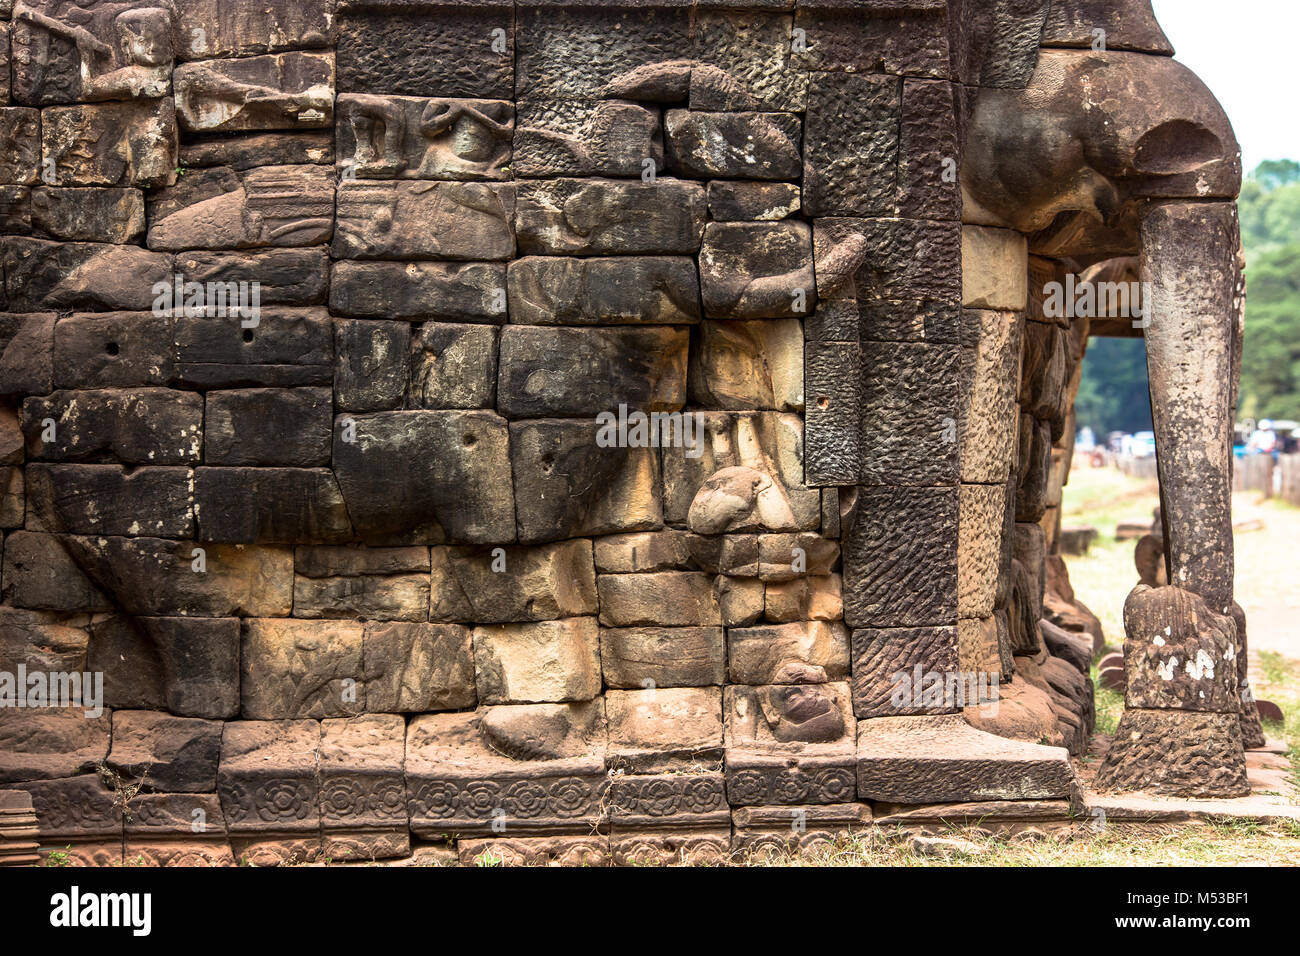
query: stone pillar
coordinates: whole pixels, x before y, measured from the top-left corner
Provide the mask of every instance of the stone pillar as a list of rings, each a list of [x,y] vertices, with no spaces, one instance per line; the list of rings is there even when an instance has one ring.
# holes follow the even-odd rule
[[[1146,790],[1180,796],[1235,796],[1249,793],[1243,750],[1238,665],[1241,646],[1232,613],[1233,551],[1231,516],[1231,442],[1239,235],[1235,204],[1213,202],[1152,204],[1141,215],[1141,274],[1147,299],[1145,332],[1170,587],[1136,587],[1125,607],[1126,710],[1097,780],[1105,788]]]

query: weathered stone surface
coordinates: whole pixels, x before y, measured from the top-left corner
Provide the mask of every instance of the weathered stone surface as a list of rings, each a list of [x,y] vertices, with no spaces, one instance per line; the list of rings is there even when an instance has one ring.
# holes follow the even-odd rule
[[[516,514],[520,542],[537,543],[571,537],[658,529],[663,523],[658,457],[651,447],[622,448],[597,445],[598,424],[590,420],[543,419],[510,424],[510,456],[514,473]]]
[[[418,835],[453,832],[489,834],[492,821],[504,821],[508,833],[588,833],[604,819],[603,797],[606,791],[604,709],[600,701],[575,704],[506,705],[463,714],[423,715],[412,720],[407,729],[406,777],[412,832]]]
[[[411,405],[423,408],[490,408],[495,405],[497,392],[498,330],[489,326],[431,322],[423,325],[413,347],[411,378]]]
[[[1010,678],[1011,674],[1002,668],[1002,651],[1000,645],[998,616],[992,616],[982,619],[959,619],[957,626],[957,643],[958,667],[963,672],[998,674],[1001,680]],[[1006,655],[1009,662],[1011,658],[1009,647]]]
[[[1004,739],[972,728],[958,715],[916,717],[910,716],[866,720],[858,723],[858,792],[861,798],[913,804],[947,801],[1032,800],[1067,797],[1075,784],[1066,749]]]
[[[687,330],[666,328],[578,329],[509,325],[501,330],[500,375],[496,407],[507,418],[596,415],[603,412],[617,413],[621,405],[645,411],[676,411],[686,402]]]
[[[397,408],[405,397],[409,375],[410,326],[403,322],[378,322],[335,319],[335,344],[334,399],[341,411],[375,411]]]
[[[168,185],[174,181],[177,162],[177,134],[175,109],[171,97],[154,100],[58,106],[41,111],[42,154],[52,161],[52,186],[132,186],[146,188]]]
[[[715,688],[651,688],[640,690],[613,690],[606,695],[606,713],[609,724],[609,760],[611,765],[631,773],[644,773],[717,765],[722,757],[723,731],[721,690]],[[637,803],[645,810],[648,794],[640,792],[641,801],[618,801],[620,796],[631,796],[615,787],[615,804],[621,803],[623,822],[636,815]]]
[[[601,624],[614,627],[649,626],[658,625],[684,627],[715,626],[723,623],[716,593],[710,575],[693,572],[659,572],[646,574],[600,575],[597,579]]]
[[[66,539],[60,536],[22,531],[15,531],[6,536],[3,558],[3,603],[19,607],[73,612],[107,610],[112,607],[108,598],[89,580],[65,550]]]
[[[132,799],[130,818],[123,821],[124,837],[124,857],[134,865],[174,867],[199,867],[234,866],[236,862],[228,841],[227,827],[217,793],[141,793]],[[216,740],[220,743],[220,730]],[[215,779],[211,788],[215,792]]]
[[[428,617],[429,581],[425,573],[382,574],[374,573],[327,575],[311,577],[296,574],[294,589],[294,616],[307,618],[340,618],[344,619],[422,621]]]
[[[35,234],[58,240],[88,241],[114,243],[134,243],[143,236],[145,227],[145,202],[141,190],[126,188],[35,188],[31,194],[31,220]]]
[[[908,218],[939,220],[958,220],[962,209],[960,188],[953,167],[960,155],[961,146],[958,116],[958,96],[952,84],[942,81],[907,78],[902,83],[902,122],[899,138],[898,179],[899,214]]]
[[[828,218],[816,220],[814,231],[814,251],[818,264],[820,299],[850,299],[857,307],[862,341],[923,341],[953,343],[959,341],[961,282],[958,267],[961,257],[961,228],[957,223],[885,218]],[[915,253],[920,247],[928,251],[923,257]],[[851,278],[851,288],[842,286]],[[834,287],[823,291],[823,283]]]
[[[1092,659],[1092,636],[1085,634],[1066,630],[1043,618],[1039,623],[1039,630],[1048,653],[1072,666],[1080,674],[1086,676],[1089,672]]]
[[[495,548],[490,551],[465,548],[434,548],[432,554],[433,569],[430,620],[499,623],[545,620],[593,615],[597,612],[596,585],[591,543],[583,539],[527,548]]]
[[[14,12],[14,98],[31,105],[88,101],[162,97],[168,93],[173,56],[174,11],[163,7],[125,7],[104,3],[86,3],[73,14],[46,0],[35,0]],[[5,4],[6,19],[13,4]]]
[[[612,10],[536,8],[519,10],[517,29],[517,66],[516,93],[522,99],[562,99],[603,95],[647,100],[645,96],[630,96],[619,86],[644,68],[688,56],[691,47],[689,18],[685,9],[626,7]],[[611,31],[617,31],[618,43],[607,42]]]
[[[1222,797],[1243,796],[1250,793],[1238,715],[1180,710],[1148,710],[1131,708],[1125,710],[1097,777],[1097,787],[1106,790],[1134,790],[1181,797]]]
[[[28,455],[33,458],[58,461],[92,460],[105,453],[126,464],[153,465],[197,463],[202,445],[202,398],[197,394],[158,388],[69,390],[56,391],[45,397],[34,397],[24,400],[20,418],[27,441]],[[52,440],[45,440],[50,431],[46,420],[54,421]]]
[[[1022,414],[1020,423],[1018,459],[1020,475],[1015,498],[1015,516],[1017,522],[1036,523],[1042,519],[1047,509],[1046,497],[1051,470],[1051,424],[1046,421],[1036,421]]]
[[[148,246],[157,250],[222,249],[309,246],[329,240],[335,230],[334,171],[325,166],[306,164],[263,166],[238,173],[224,168],[195,171],[150,198]],[[340,223],[344,209],[340,204]]]
[[[1106,49],[1131,50],[1172,56],[1174,51],[1153,15],[1149,0],[1135,0],[1118,6],[1093,0],[1077,0],[1068,4],[1057,2],[1049,4],[1046,20],[1042,27],[1042,46],[1090,48],[1095,44],[1097,28],[1104,30]]]
[[[250,618],[244,622],[241,643],[241,715],[247,719],[266,720],[305,717],[344,716],[362,711],[365,705],[362,659],[363,627],[361,623]]]
[[[747,179],[774,180],[799,178],[802,168],[800,155],[801,123],[798,115],[785,113],[735,113],[701,112],[673,109],[666,112],[664,121],[666,157],[669,168],[678,173],[695,178],[725,177]]]
[[[710,223],[705,228],[700,256],[701,286],[705,314],[713,317],[735,319],[796,317],[811,311],[816,301],[816,288],[812,268],[812,236],[810,228],[802,222],[775,223]]]
[[[961,618],[984,618],[992,614],[996,600],[1005,522],[1006,490],[1002,485],[978,485],[962,484],[959,489],[958,504],[958,613]]]
[[[275,465],[305,467],[329,465],[333,416],[330,391],[325,388],[299,388],[295,389],[253,389],[209,392],[205,399],[204,462],[211,465]]]
[[[812,73],[809,82],[809,105],[804,156],[804,203],[809,214],[816,216],[854,215],[869,216],[892,215],[895,210],[899,141],[901,84],[896,77],[839,73]]]
[[[1236,253],[1241,238],[1236,208],[1232,203],[1203,202],[1158,205],[1143,212],[1140,231],[1142,240],[1141,275],[1149,285],[1146,337],[1155,438],[1161,453],[1157,460],[1163,489],[1161,502],[1170,583],[1200,594],[1214,613],[1228,613],[1232,604],[1234,568],[1231,516],[1232,427],[1237,375],[1235,360],[1240,334],[1231,317],[1237,314],[1239,275]],[[1190,351],[1187,344],[1194,338],[1204,347]],[[1209,191],[1197,189],[1196,196],[1203,197]]]
[[[251,320],[228,317],[177,317],[175,326],[177,369],[184,384],[205,388],[278,387],[329,384],[334,363],[332,325],[324,309],[278,309],[261,311],[255,326],[244,326]]]
[[[764,590],[763,582],[756,579],[731,577],[720,575],[714,579],[714,587],[717,594],[723,622],[727,627],[748,627],[757,623],[763,614]]]
[[[69,673],[85,671],[88,631],[84,619],[53,613],[0,606],[0,670],[15,674],[19,665],[25,666],[29,674],[57,672]]]
[[[400,179],[496,180],[510,178],[506,168],[511,162],[511,140],[514,129],[514,106],[510,101],[379,96],[364,94],[344,94],[338,98],[338,162],[361,179]]]
[[[392,622],[367,622],[363,637],[363,657],[367,710],[374,712],[423,712],[473,707],[477,701],[471,629],[457,625]]]
[[[407,262],[362,262],[340,261],[333,264],[330,287],[330,306],[333,311],[363,318],[420,320],[431,319],[458,322],[502,322],[506,313],[505,266],[495,263]]]
[[[12,788],[29,793],[36,813],[42,842],[52,849],[56,847],[67,852],[74,865],[95,866],[122,865],[122,815],[113,792],[106,787],[98,774],[88,773],[66,778],[16,783]]]
[[[847,6],[832,2],[799,9],[795,17],[795,28],[805,30],[805,49],[794,56],[795,65],[814,71],[828,71],[826,75],[835,76],[834,70],[853,73],[882,73],[908,76],[947,77],[952,69],[948,20],[944,7],[927,1],[922,3],[881,7],[881,15],[863,16],[858,5]],[[810,109],[816,107],[810,91]]]
[[[850,706],[847,683],[810,685],[749,687],[734,685],[724,689],[727,794],[730,805],[840,803],[856,799],[857,791],[853,775],[855,722]]]
[[[733,811],[734,833],[731,843],[734,854],[742,854],[743,859],[759,861],[785,859],[791,854],[822,850],[841,841],[852,839],[870,826],[873,815],[871,806],[864,803],[791,807],[738,807]]]
[[[40,133],[40,114],[38,110],[6,106],[0,109],[0,134],[7,146],[4,158],[0,163],[0,182],[7,184],[33,185],[37,182],[40,171],[42,143]]]
[[[109,714],[88,716],[81,706],[70,707],[36,708],[34,713],[7,708],[0,715],[0,783],[68,777],[91,771],[108,756],[112,718]]]
[[[27,529],[35,531],[98,534],[186,537],[194,532],[194,472],[187,467],[141,467],[128,472],[118,465],[44,465],[32,463],[26,470]]]
[[[1028,273],[1026,239],[1015,231],[968,225],[962,229],[962,263],[963,307],[1010,312],[1024,310],[1028,301],[1027,279]]]
[[[189,281],[208,283],[249,283],[248,290],[256,280],[261,305],[319,305],[325,302],[329,268],[328,251],[322,248],[293,249],[288,248],[236,253],[213,251],[190,251],[179,253],[175,260],[177,269]]]
[[[510,263],[508,275],[511,322],[540,325],[556,324],[585,325],[610,323],[625,324],[652,323],[663,324],[696,322],[700,317],[699,284],[695,262],[687,257],[558,258],[545,256],[528,256]]]
[[[344,719],[333,718],[321,721],[320,761],[321,821],[324,842],[323,851],[330,859],[365,860],[405,856],[410,852],[403,767],[405,722],[399,715],[383,714]]]
[[[175,376],[175,365],[172,353],[172,322],[169,317],[150,313],[111,312],[102,314],[75,314],[59,320],[54,331],[54,384],[61,388],[82,388],[136,386],[160,386],[170,384]]]
[[[664,152],[659,111],[626,101],[564,98],[560,99],[526,99],[519,102],[518,128],[514,142],[514,171],[521,177],[542,177],[571,175],[639,176],[648,171],[661,171],[664,166]]]
[[[292,606],[292,551],[269,546],[205,545],[200,549],[192,542],[143,537],[94,537],[70,536],[63,539],[77,565],[126,613],[160,616],[174,615],[181,607],[189,614],[202,617],[255,616],[288,616]]]
[[[716,221],[777,221],[794,215],[800,211],[800,188],[792,183],[777,183],[715,180],[708,183],[707,201],[710,218]]]
[[[291,4],[272,4],[245,10],[232,9],[218,0],[177,0],[177,23],[184,42],[177,44],[176,53],[178,60],[185,60],[267,53],[287,48],[314,48],[328,46],[334,38],[332,5],[326,0],[305,0]]]
[[[693,254],[699,250],[705,212],[705,192],[699,184],[662,177],[651,183],[565,179],[519,185],[516,226],[520,250],[526,254],[567,255],[650,255]]]
[[[872,484],[933,485],[954,483],[959,474],[957,417],[960,411],[957,396],[960,380],[961,350],[955,346],[908,343],[868,343],[862,345],[860,468],[860,480]]]
[[[343,497],[333,472],[325,468],[279,468],[203,467],[196,469],[194,481],[195,516],[198,522],[200,540],[233,543],[293,544],[318,541],[327,543],[351,540],[353,532]]]
[[[339,16],[337,58],[339,92],[459,97],[509,97],[513,93],[515,64],[513,17],[509,5],[489,4],[443,7],[435,18],[422,9],[395,9],[382,4],[354,4]]]
[[[845,561],[844,578],[845,621],[852,627],[941,625],[955,623],[957,616],[957,546],[958,497],[956,488],[863,488],[859,490],[844,542]]]
[[[692,687],[724,684],[725,678],[726,649],[722,627],[647,627],[602,628],[600,636],[602,669],[605,684],[610,687],[631,689],[647,687]]]
[[[858,480],[860,458],[861,430],[859,417],[861,382],[861,349],[857,342],[821,342],[810,338],[804,344],[806,409],[805,418],[805,476],[810,483],[821,485],[852,485]]]
[[[692,412],[697,425],[693,447],[664,449],[664,520],[675,525],[688,524],[691,510],[698,504],[697,519],[706,523],[693,529],[702,533],[749,530],[788,531],[817,528],[820,520],[820,493],[803,484],[802,429],[798,415],[769,412],[748,413]]]
[[[127,245],[96,243],[61,243],[13,237],[3,241],[5,290],[11,310],[30,312],[45,309],[67,311],[83,309],[144,311],[152,309],[156,294],[153,290],[159,283],[170,283],[173,274],[172,257]]]
[[[230,834],[293,836],[303,839],[314,838],[315,852],[319,852],[320,808],[319,754],[321,735],[319,722],[312,720],[241,720],[228,722],[223,730],[217,788]],[[310,852],[306,842],[300,849]]]
[[[235,717],[239,709],[240,622],[237,618],[151,617],[117,615],[93,626],[88,647],[88,666],[104,672],[105,704],[118,708],[165,708],[176,715],[217,720]]]
[[[692,47],[695,63],[689,75],[690,107],[695,110],[723,110],[750,109],[803,111],[807,101],[807,73],[795,61],[791,41],[792,33],[789,15],[756,15],[752,12],[702,8],[695,12]]]
[[[984,311],[965,311],[962,315],[964,348],[959,426],[961,477],[964,482],[992,483],[1005,481],[1015,463],[1018,410],[1016,404],[1019,382],[1022,323],[1015,314]]]
[[[1173,587],[1153,589],[1140,584],[1127,598],[1124,612],[1126,636],[1124,647],[1126,683],[1125,702],[1128,708],[1155,710],[1164,709],[1234,713],[1239,710],[1235,622],[1227,615],[1215,614],[1196,593]]]
[[[776,622],[789,622],[806,620],[821,621],[839,621],[843,616],[840,574],[830,574],[802,577],[786,581],[769,581],[765,583],[765,601],[764,616],[766,620]]]
[[[840,554],[839,543],[810,532],[795,534],[765,534],[758,537],[759,554],[758,577],[767,582],[796,580],[805,575],[827,575],[836,567]]]
[[[354,527],[365,540],[399,537],[436,543],[451,540],[471,543],[508,542],[515,537],[505,421],[490,412],[405,411],[340,417],[335,423],[334,470]]]
[[[270,55],[221,60],[209,60],[178,65],[174,73],[176,107],[181,128],[188,132],[229,132],[251,130],[324,128],[332,126],[334,106],[334,57],[332,53],[289,52]]]
[[[600,694],[601,680],[598,627],[594,616],[550,621],[480,626],[474,629],[474,649],[479,701],[485,704],[501,704],[589,700]]]
[[[139,781],[143,790],[167,793],[209,793],[216,790],[217,767],[221,744],[222,724],[217,721],[172,716],[152,711],[119,710],[114,713],[112,746],[107,758],[107,767],[125,777]]]
[[[594,543],[594,557],[596,570],[603,573],[627,573],[672,570],[688,566],[694,558],[692,537],[681,531],[668,530],[659,532],[648,532],[613,535],[596,539]]]
[[[394,258],[405,259],[504,260],[513,257],[515,244],[512,226],[515,216],[515,186],[509,185],[396,181],[352,180],[340,183],[337,196],[337,230],[331,250],[335,258]]]
[[[854,710],[859,719],[911,715],[957,713],[967,702],[967,691],[979,691],[967,685],[958,664],[958,630],[952,626],[911,628],[878,628],[854,630],[852,638],[852,681]]]
[[[756,685],[821,683],[845,680],[849,673],[849,633],[840,622],[805,621],[794,623],[747,628],[733,628],[728,631],[728,675],[733,683]]]
[[[332,131],[309,130],[300,132],[279,131],[259,133],[250,133],[234,136],[193,137],[181,145],[180,154],[181,166],[193,169],[213,167],[226,167],[239,171],[257,167],[306,164],[332,164],[334,160],[334,137]]]
[[[539,867],[543,866],[600,867],[609,865],[611,859],[610,842],[608,836],[597,833],[588,836],[497,837],[489,839],[466,839],[457,841],[454,858],[463,866]]]

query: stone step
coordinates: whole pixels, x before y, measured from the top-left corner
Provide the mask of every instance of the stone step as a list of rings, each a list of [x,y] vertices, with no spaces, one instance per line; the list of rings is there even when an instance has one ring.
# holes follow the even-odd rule
[[[875,718],[859,722],[857,761],[859,799],[909,804],[993,800],[1030,800],[1068,797],[1076,784],[1066,749],[1010,740],[974,729],[959,715],[936,716]]]

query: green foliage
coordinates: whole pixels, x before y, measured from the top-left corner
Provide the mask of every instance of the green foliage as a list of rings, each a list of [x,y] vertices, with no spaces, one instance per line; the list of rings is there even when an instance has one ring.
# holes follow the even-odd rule
[[[1130,432],[1152,429],[1144,343],[1139,338],[1095,338],[1089,342],[1075,408],[1077,427],[1091,427],[1099,441],[1104,441],[1108,432],[1118,430]]]
[[[1262,162],[1243,185],[1240,206],[1243,240],[1246,249],[1248,287],[1240,414],[1244,417],[1300,419],[1300,163],[1287,160]]]

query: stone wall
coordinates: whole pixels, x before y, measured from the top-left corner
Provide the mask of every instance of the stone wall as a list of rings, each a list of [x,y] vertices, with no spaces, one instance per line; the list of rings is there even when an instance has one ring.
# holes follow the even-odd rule
[[[78,861],[218,862],[403,857],[413,841],[458,837],[465,860],[485,848],[518,860],[707,860],[759,845],[803,845],[928,804],[958,804],[957,817],[1064,820],[1073,780],[1063,745],[1078,753],[1091,726],[1090,645],[1077,618],[1044,643],[1044,593],[1073,431],[1070,411],[1086,329],[1046,318],[1029,293],[1037,269],[1021,233],[962,216],[962,131],[978,88],[1024,86],[1044,31],[1070,32],[1048,3],[468,3],[37,0],[5,10],[0,209],[4,313],[0,315],[1,671],[102,673],[105,712],[88,720],[80,708],[0,711],[0,785],[32,793],[45,850],[69,846]],[[1000,714],[917,693],[900,701],[898,677],[990,674],[1004,683]]]

